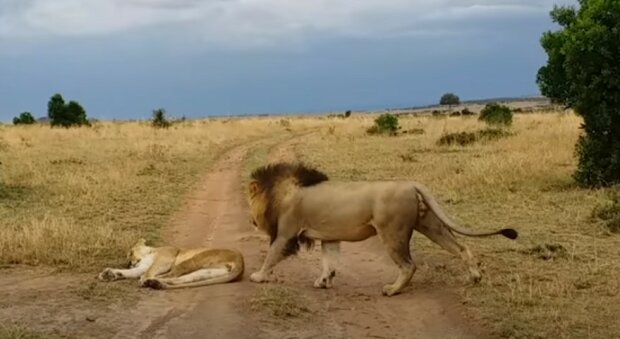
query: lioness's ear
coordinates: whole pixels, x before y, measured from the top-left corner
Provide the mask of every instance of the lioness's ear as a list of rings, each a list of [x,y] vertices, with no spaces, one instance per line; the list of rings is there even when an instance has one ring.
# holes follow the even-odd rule
[[[143,238],[139,238],[136,244],[137,245],[142,245],[142,246],[146,245],[146,240]]]

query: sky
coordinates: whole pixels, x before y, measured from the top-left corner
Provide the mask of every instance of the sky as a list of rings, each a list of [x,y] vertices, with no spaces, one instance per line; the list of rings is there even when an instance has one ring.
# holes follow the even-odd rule
[[[444,92],[454,92],[463,100],[511,96],[540,95],[535,80],[537,69],[546,63],[546,55],[538,42],[544,31],[558,29],[548,15],[554,4],[575,4],[568,0],[0,0],[0,120],[5,122],[24,111],[32,112],[35,117],[45,117],[49,98],[56,93],[82,104],[90,117],[101,119],[144,119],[150,117],[154,109],[163,108],[172,116],[198,117],[233,114],[292,113],[379,109],[434,104]]]

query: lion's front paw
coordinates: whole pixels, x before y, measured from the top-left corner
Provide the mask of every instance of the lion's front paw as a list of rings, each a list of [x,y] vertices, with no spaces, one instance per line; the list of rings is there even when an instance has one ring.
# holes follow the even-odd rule
[[[101,272],[98,276],[98,279],[104,281],[113,281],[118,279],[119,277],[120,276],[116,273],[114,271],[112,268],[106,268],[105,270]]]
[[[253,282],[261,283],[262,282],[266,282],[267,280],[267,279],[266,275],[259,271],[260,272],[255,272],[250,275],[250,280]]]
[[[398,288],[391,284],[389,284],[383,286],[382,293],[385,296],[392,296],[397,294],[401,291],[398,290]]]
[[[328,289],[332,287],[333,285],[333,278],[335,275],[335,271],[333,271],[327,276],[321,275],[314,283],[314,287],[317,288],[323,288]]]

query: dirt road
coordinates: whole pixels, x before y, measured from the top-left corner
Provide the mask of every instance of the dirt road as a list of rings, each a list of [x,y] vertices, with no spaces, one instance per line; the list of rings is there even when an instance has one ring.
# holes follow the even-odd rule
[[[243,251],[247,267],[241,282],[183,290],[163,291],[140,291],[140,302],[128,310],[118,303],[102,309],[93,309],[74,299],[66,288],[61,290],[49,288],[59,281],[36,280],[29,282],[31,294],[41,296],[40,289],[47,290],[46,301],[55,308],[33,316],[44,322],[55,323],[59,331],[68,330],[79,337],[122,338],[387,338],[483,338],[487,335],[467,325],[461,313],[461,306],[450,293],[435,286],[410,285],[403,294],[389,298],[381,296],[380,287],[394,279],[396,271],[377,238],[358,243],[344,243],[334,286],[331,290],[315,290],[311,285],[319,273],[320,265],[319,248],[288,259],[277,266],[275,271],[278,281],[267,284],[256,284],[249,281],[249,275],[260,267],[268,245],[267,237],[252,230],[241,184],[243,161],[248,149],[247,145],[233,149],[223,156],[182,208],[173,218],[165,238],[176,245],[189,246],[232,247]],[[302,320],[271,320],[259,311],[250,311],[248,301],[259,289],[266,286],[291,288],[304,303],[304,308],[313,311]],[[295,139],[279,145],[270,152],[269,161],[293,160]],[[15,317],[20,313],[37,312],[38,301],[29,306],[8,304],[0,310],[0,316]],[[79,286],[87,277],[67,277],[62,283],[66,286]],[[16,295],[25,293],[23,287],[4,296],[12,298],[13,303],[21,302]],[[13,286],[5,279],[0,281],[0,288]],[[66,313],[59,321],[59,309]]]

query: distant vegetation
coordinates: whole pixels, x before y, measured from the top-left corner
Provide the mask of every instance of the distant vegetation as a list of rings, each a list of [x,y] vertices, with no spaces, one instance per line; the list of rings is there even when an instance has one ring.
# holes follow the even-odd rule
[[[24,112],[19,115],[19,116],[14,118],[13,120],[13,124],[15,125],[26,124],[33,124],[35,123],[35,119],[34,118],[30,112]]]
[[[483,141],[494,140],[506,137],[512,135],[511,133],[503,130],[503,129],[492,128],[488,128],[472,132],[465,132],[449,133],[445,134],[438,140],[437,145],[458,145],[465,146],[476,142]]]
[[[48,116],[52,126],[59,126],[67,128],[69,127],[76,126],[90,125],[85,109],[76,101],[71,101],[66,105],[63,96],[57,93],[51,97],[48,103]]]
[[[367,129],[367,134],[379,134],[396,135],[399,129],[399,122],[397,116],[389,113],[384,113],[375,119],[374,125]]]
[[[508,126],[512,124],[513,114],[510,108],[504,105],[499,104],[495,103],[489,103],[481,111],[478,119],[485,122],[490,125],[503,125]]]
[[[456,105],[460,104],[460,98],[456,95],[453,93],[445,93],[440,99],[440,105]]]
[[[158,108],[160,109],[153,110],[152,126],[155,128],[164,128],[166,129],[170,127],[171,123],[167,118],[165,109],[161,108]]]

